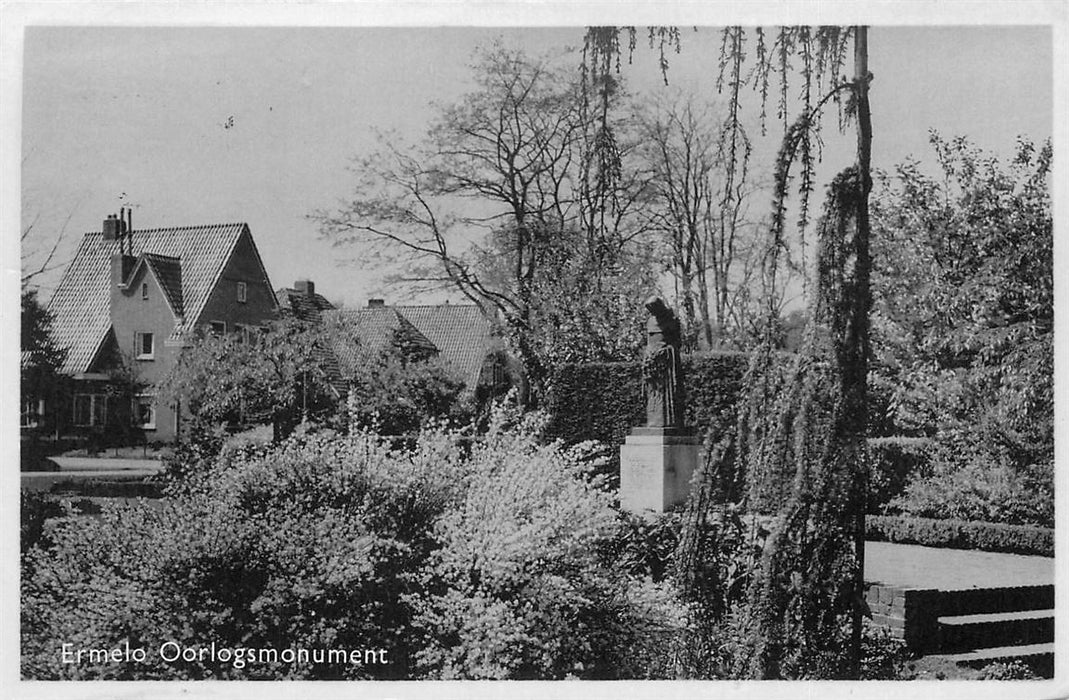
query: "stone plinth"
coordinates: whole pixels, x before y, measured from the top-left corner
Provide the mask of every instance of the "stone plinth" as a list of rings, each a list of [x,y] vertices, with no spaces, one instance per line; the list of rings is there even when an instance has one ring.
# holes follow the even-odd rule
[[[620,449],[620,481],[619,498],[621,508],[637,513],[646,511],[663,512],[671,507],[683,504],[688,496],[691,477],[697,467],[699,455],[699,442],[693,431],[685,429],[638,427],[634,429]]]

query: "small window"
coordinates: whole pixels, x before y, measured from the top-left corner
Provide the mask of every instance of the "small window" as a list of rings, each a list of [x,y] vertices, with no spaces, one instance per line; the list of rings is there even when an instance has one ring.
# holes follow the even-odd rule
[[[75,426],[99,426],[105,424],[107,413],[107,396],[102,394],[75,394],[74,403],[73,421]]]
[[[149,297],[149,291],[147,283],[142,283],[141,288],[141,298],[146,301]]]
[[[247,283],[239,281],[237,284],[237,301],[244,304],[247,300]]]
[[[257,328],[255,327],[243,324],[235,324],[234,332],[238,334],[241,343],[246,344],[250,344],[256,341]]]
[[[133,401],[132,414],[133,426],[151,430],[156,428],[156,402],[154,395],[143,394],[135,397]]]
[[[210,332],[214,335],[225,335],[227,326],[225,321],[209,321]]]
[[[135,349],[136,359],[141,360],[150,360],[154,358],[154,337],[153,333],[145,332],[139,332],[135,334]]]
[[[38,399],[36,400],[31,397],[23,399],[21,404],[20,421],[20,427],[25,428],[37,428],[44,413],[44,399]]]

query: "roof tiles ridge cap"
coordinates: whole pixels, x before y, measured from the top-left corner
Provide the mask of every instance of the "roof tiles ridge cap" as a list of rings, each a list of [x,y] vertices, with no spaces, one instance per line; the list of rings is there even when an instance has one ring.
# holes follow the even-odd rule
[[[197,224],[177,226],[158,226],[154,228],[136,228],[131,232],[134,234],[143,234],[160,232],[165,231],[183,231],[196,229],[222,228],[247,226],[247,222],[226,222],[220,223]],[[86,236],[103,236],[103,231],[89,231],[84,234]]]

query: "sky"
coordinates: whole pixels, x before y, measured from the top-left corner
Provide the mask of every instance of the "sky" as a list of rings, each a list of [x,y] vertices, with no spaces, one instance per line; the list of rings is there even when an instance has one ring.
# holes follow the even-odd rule
[[[22,254],[32,264],[62,231],[58,261],[68,260],[83,232],[98,230],[105,216],[132,205],[135,229],[243,221],[249,224],[274,287],[291,286],[295,279],[310,278],[330,300],[360,306],[373,296],[393,302],[440,300],[403,298],[383,282],[383,272],[353,249],[338,249],[320,237],[311,212],[332,209],[352,191],[351,159],[373,148],[375,130],[392,130],[408,142],[418,141],[439,106],[456,100],[470,89],[472,52],[496,39],[536,54],[560,55],[582,43],[583,28],[329,28],[28,27],[25,35],[22,79],[21,228],[33,225]],[[869,35],[874,167],[890,168],[910,156],[930,163],[929,128],[947,136],[966,135],[983,148],[1009,154],[1018,134],[1039,140],[1051,137],[1053,118],[1052,32],[1050,26],[926,27],[874,26]],[[670,56],[670,89],[689,90],[714,100],[718,41],[714,28],[686,29],[681,54]],[[663,90],[655,54],[641,45],[621,73],[635,95]],[[854,135],[826,129],[821,175],[824,180],[853,161]],[[769,136],[757,144],[755,168],[768,172],[781,132],[771,123]],[[62,269],[40,278],[41,296],[48,299]]]

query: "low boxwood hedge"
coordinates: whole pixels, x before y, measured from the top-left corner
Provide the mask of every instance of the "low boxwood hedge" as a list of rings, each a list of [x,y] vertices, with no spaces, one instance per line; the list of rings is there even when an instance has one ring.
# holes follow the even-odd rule
[[[902,516],[883,516],[871,515],[866,517],[866,535],[868,540],[949,548],[968,549],[1054,557],[1054,530],[1049,528],[970,521],[933,519]]]

